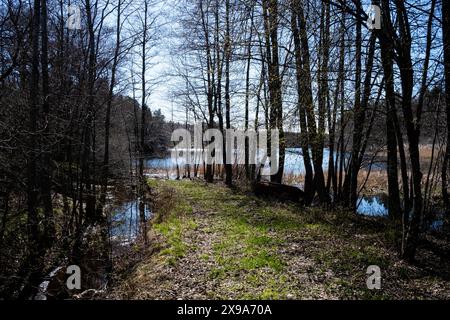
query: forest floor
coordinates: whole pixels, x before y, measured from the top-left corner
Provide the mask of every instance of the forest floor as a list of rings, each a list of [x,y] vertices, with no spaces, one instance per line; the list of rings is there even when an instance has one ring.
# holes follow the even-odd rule
[[[450,299],[450,263],[448,253],[448,242],[444,242],[445,254],[438,256],[428,248],[419,249],[417,262],[411,265],[399,259],[393,241],[395,233],[387,221],[376,218],[356,216],[340,211],[329,211],[318,208],[303,208],[297,205],[261,199],[242,189],[230,189],[221,184],[207,184],[201,181],[189,181],[149,180],[155,201],[148,246],[135,262],[126,264],[118,258],[113,284],[108,293],[108,298],[131,299]],[[382,286],[380,290],[368,290],[366,270],[371,264],[381,267]]]

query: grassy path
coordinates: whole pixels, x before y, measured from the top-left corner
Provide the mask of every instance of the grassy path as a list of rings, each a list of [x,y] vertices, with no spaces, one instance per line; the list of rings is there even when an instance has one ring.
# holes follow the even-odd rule
[[[200,181],[172,181],[150,180],[156,199],[156,215],[149,236],[153,252],[126,273],[112,290],[110,297],[136,299],[372,299],[395,298],[450,298],[450,288],[448,279],[428,274],[421,269],[407,264],[397,259],[394,249],[389,247],[389,234],[381,223],[370,219],[362,219],[342,213],[331,213],[315,208],[307,209],[257,198],[245,192],[231,190],[219,184],[210,185]],[[366,286],[366,270],[369,265],[378,265],[382,271],[382,290],[368,290]]]

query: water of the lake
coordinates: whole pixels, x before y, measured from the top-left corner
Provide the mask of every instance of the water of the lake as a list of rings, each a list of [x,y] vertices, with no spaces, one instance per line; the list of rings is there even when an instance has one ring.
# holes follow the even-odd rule
[[[303,160],[302,149],[298,148],[287,148],[286,150],[284,170],[284,174],[288,175],[290,174],[297,175],[301,175],[305,173],[305,169]],[[177,164],[182,167],[185,163],[183,158],[173,159],[170,154],[163,158],[153,158],[147,159],[145,164],[146,168],[153,169],[158,169],[168,171],[175,169]],[[323,154],[323,166],[324,170],[328,169],[329,159],[329,149],[325,147]],[[371,165],[372,170],[383,170],[385,167],[383,163],[376,162]],[[350,155],[346,155],[347,160]],[[334,158],[336,161],[336,154]]]
[[[137,200],[131,201],[126,202],[121,205],[115,207],[112,212],[111,217],[111,228],[110,232],[111,238],[125,244],[133,242],[138,236],[140,232],[141,224],[140,214],[139,209],[139,204],[140,200],[138,198]],[[152,213],[148,205],[145,205],[145,217],[146,221],[152,217]]]
[[[359,198],[358,209],[357,208],[358,213],[367,216],[388,217],[388,211],[387,204],[388,196],[384,194],[384,195],[365,197]],[[429,226],[429,229],[437,231],[442,230],[444,223],[444,213],[437,210],[434,215],[434,219]]]
[[[302,152],[300,148],[286,148],[286,153],[284,171],[285,174],[293,174],[297,175],[304,174],[305,170],[303,160]],[[185,163],[182,158],[174,159],[169,155],[164,158],[152,158],[146,160],[146,167],[150,169],[154,169],[171,170],[176,168],[176,165],[183,166]],[[329,153],[328,149],[324,149],[324,158],[323,165],[324,169],[328,167],[328,163]]]
[[[358,205],[358,213],[369,216],[388,216],[388,210],[385,204],[382,200],[380,196],[372,196],[370,197],[366,197],[360,198]]]

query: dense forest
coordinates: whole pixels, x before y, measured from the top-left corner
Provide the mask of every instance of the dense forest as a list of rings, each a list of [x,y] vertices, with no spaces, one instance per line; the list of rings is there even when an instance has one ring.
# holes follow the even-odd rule
[[[181,286],[177,295],[155,280],[141,284],[126,277],[134,271],[139,278],[146,269],[149,277],[157,273],[155,253],[166,257],[167,266],[187,270],[201,261],[213,261],[222,267],[206,271],[215,282],[242,270],[261,270],[265,278],[283,270],[302,257],[316,257],[328,278],[345,279],[339,273],[351,259],[343,257],[336,266],[323,256],[336,254],[334,244],[363,247],[351,257],[359,257],[353,268],[380,264],[379,253],[367,248],[369,238],[382,243],[389,262],[419,274],[433,274],[440,288],[434,298],[450,297],[450,185],[450,2],[443,0],[117,0],[0,0],[0,299],[32,299],[49,292],[56,289],[56,298],[126,298],[300,298],[288,284],[268,290],[270,281],[258,278],[254,285],[263,292],[236,297],[235,290],[214,284],[197,295],[188,294],[198,286],[183,270],[172,276]],[[279,136],[278,171],[270,176],[261,175],[261,167],[250,161],[251,140],[245,140],[245,164],[228,164],[226,147],[222,153],[223,163],[182,164],[160,170],[151,159],[165,159],[178,141],[170,135],[181,127],[193,133],[195,124],[224,133],[231,129],[260,132],[277,130]],[[124,199],[137,201],[136,219],[139,231],[132,243],[117,244],[111,231],[117,203]],[[239,242],[226,244],[236,237],[244,240],[253,232],[266,232],[248,243],[241,265],[225,264],[226,254],[214,258],[207,246],[207,225],[223,248],[240,248]],[[82,267],[82,287],[69,292],[51,287],[56,277],[61,281],[69,264]],[[365,196],[381,195],[385,198],[386,217],[363,217],[358,210]],[[276,244],[298,246],[301,253],[275,259],[273,233],[285,231]],[[361,238],[331,241],[331,234],[340,235],[347,226],[363,228]],[[311,252],[305,239],[326,236],[322,252]],[[301,154],[301,172],[287,170],[292,152]],[[401,294],[392,281],[387,298],[422,297],[419,293]],[[431,284],[407,279],[416,286],[411,292],[426,290]],[[304,296],[308,298],[333,298],[335,292],[325,294]],[[247,227],[261,225],[257,231],[229,222],[232,217]],[[207,220],[211,210],[223,220]],[[291,268],[301,273],[307,262]],[[203,136],[202,147],[214,140]],[[363,292],[349,297],[371,298]],[[385,266],[397,277],[401,271]]]

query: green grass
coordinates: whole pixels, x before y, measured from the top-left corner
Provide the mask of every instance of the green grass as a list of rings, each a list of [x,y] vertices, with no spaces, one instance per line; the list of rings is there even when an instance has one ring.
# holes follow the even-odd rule
[[[159,253],[166,258],[166,263],[175,266],[178,260],[188,254],[194,254],[195,249],[187,243],[187,232],[198,227],[192,217],[194,210],[215,214],[212,223],[202,230],[215,235],[216,239],[212,245],[212,254],[199,254],[198,260],[214,264],[207,273],[207,278],[223,284],[231,279],[233,284],[228,290],[236,290],[236,285],[245,287],[245,298],[262,299],[274,299],[285,298],[287,293],[286,259],[278,253],[287,235],[300,232],[308,239],[318,239],[329,236],[333,231],[328,222],[317,220],[317,210],[304,210],[292,204],[270,203],[248,194],[240,193],[221,186],[183,180],[181,181],[150,181],[152,188],[171,188],[173,206],[163,222],[153,227],[166,238],[167,247]],[[336,252],[322,251],[323,256],[317,255],[321,266],[333,267],[332,259],[336,257]],[[350,251],[343,259],[347,259],[349,264],[366,258]]]
[[[172,265],[176,264],[177,260],[184,257],[189,247],[190,246],[183,241],[183,236],[187,230],[194,230],[197,226],[196,222],[188,216],[193,212],[192,206],[181,198],[176,198],[172,203],[171,210],[162,222],[153,224],[153,229],[161,234],[166,240],[167,247],[161,250],[160,255],[165,256],[168,264]],[[151,179],[149,182],[151,187],[158,187]]]
[[[259,199],[248,195],[236,193],[223,187],[213,186],[185,180],[181,181],[166,181],[150,182],[152,187],[157,188],[162,184],[176,190],[175,205],[168,216],[163,222],[154,225],[154,229],[164,236],[168,247],[161,251],[159,255],[166,256],[166,263],[173,265],[193,248],[183,238],[188,230],[195,230],[198,226],[192,218],[193,211],[198,210],[214,212],[214,224],[207,226],[203,231],[214,234],[218,237],[212,245],[212,255],[200,254],[199,259],[206,262],[213,262],[214,266],[208,272],[208,278],[222,281],[255,271],[250,277],[242,276],[239,283],[247,287],[265,287],[263,291],[258,291],[248,296],[256,299],[279,298],[283,290],[280,278],[283,274],[285,262],[276,252],[282,241],[271,230],[299,230],[297,208],[292,207],[288,208],[282,206],[275,211]]]

